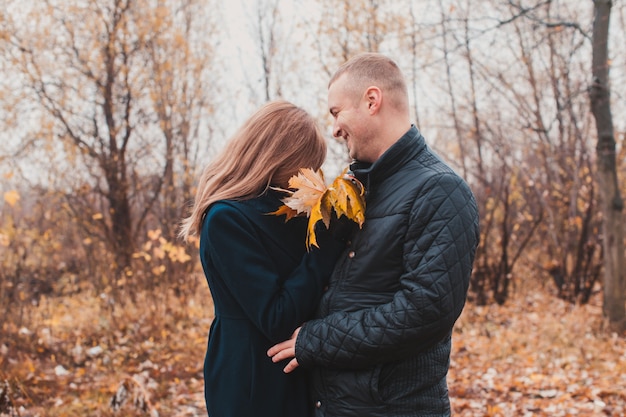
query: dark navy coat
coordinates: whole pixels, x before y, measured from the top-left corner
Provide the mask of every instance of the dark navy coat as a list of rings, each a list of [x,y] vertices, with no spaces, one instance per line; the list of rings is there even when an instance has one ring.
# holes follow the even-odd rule
[[[266,353],[270,347],[289,338],[295,329],[311,316],[317,306],[341,246],[336,242],[320,242],[321,251],[314,248],[307,254],[305,243],[307,219],[296,218],[286,222],[283,216],[267,215],[280,206],[280,194],[270,191],[261,197],[246,201],[219,201],[210,207],[204,220],[200,241],[200,258],[214,302],[215,317],[211,327],[204,367],[206,405],[210,417],[303,417],[309,415],[307,377],[305,369],[298,369],[290,375],[282,372],[286,362],[274,364]]]

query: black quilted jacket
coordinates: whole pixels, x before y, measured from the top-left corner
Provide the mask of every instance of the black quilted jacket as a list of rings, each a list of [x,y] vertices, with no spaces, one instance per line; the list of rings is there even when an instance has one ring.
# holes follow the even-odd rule
[[[479,237],[477,206],[468,185],[432,152],[417,129],[413,127],[377,161],[372,165],[353,164],[351,169],[367,188],[366,220],[362,229],[354,234],[348,248],[337,263],[315,319],[304,324],[296,340],[296,356],[301,366],[312,369],[313,406],[318,417],[421,416],[445,416],[451,414],[446,380],[450,355],[452,329],[464,306],[475,252]]]

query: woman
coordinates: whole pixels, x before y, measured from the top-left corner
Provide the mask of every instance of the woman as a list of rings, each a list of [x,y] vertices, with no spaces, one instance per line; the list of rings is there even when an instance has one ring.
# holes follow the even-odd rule
[[[211,417],[244,417],[248,416],[297,417],[309,415],[307,384],[305,373],[283,374],[284,363],[272,363],[266,353],[271,346],[285,339],[314,312],[336,259],[344,245],[327,234],[317,235],[320,249],[314,248],[307,252],[305,246],[307,218],[295,218],[286,223],[284,217],[271,215],[281,204],[281,194],[271,187],[287,188],[289,179],[303,167],[318,169],[325,158],[326,144],[314,120],[307,112],[285,101],[276,101],[265,105],[245,123],[214,162],[207,167],[200,178],[196,199],[190,217],[184,220],[181,235],[186,239],[192,234],[200,235],[200,259],[214,300],[215,317],[211,327],[204,367],[205,397],[208,412]]]

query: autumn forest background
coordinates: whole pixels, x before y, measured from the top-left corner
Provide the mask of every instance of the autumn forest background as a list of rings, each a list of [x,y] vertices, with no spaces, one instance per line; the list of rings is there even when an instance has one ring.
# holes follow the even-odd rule
[[[622,329],[626,291],[621,216],[626,170],[626,4],[622,1],[594,0],[151,0],[0,0],[0,347],[0,416],[204,416],[202,364],[213,304],[197,258],[197,242],[186,245],[177,238],[177,226],[192,199],[200,171],[250,113],[268,99],[287,98],[315,115],[328,137],[327,179],[348,164],[344,145],[332,138],[326,104],[326,83],[336,67],[358,51],[379,51],[397,60],[407,77],[414,121],[430,145],[466,179],[476,194],[481,213],[481,236],[467,306],[455,329],[449,386],[455,416],[620,416],[626,414],[626,340]]]

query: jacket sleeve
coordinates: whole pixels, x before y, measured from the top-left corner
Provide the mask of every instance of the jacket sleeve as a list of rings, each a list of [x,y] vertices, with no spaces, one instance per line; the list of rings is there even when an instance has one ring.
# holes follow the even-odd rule
[[[307,322],[300,331],[296,343],[296,358],[302,367],[318,366],[335,368],[356,369],[369,367],[376,364],[405,358],[430,347],[448,335],[464,306],[475,252],[478,241],[478,213],[474,197],[465,182],[455,175],[446,173],[435,176],[428,180],[415,199],[410,215],[403,255],[404,269],[400,276],[389,279],[399,279],[401,287],[388,303],[352,312],[336,312],[324,318]]]
[[[289,338],[295,329],[311,316],[315,309],[339,252],[337,246],[331,248],[328,242],[319,246],[327,250],[319,250],[314,248],[303,256],[299,263],[286,279],[280,276],[274,264],[277,255],[269,253],[265,240],[250,219],[236,208],[226,204],[216,203],[209,211],[205,220],[207,230],[203,256],[209,258],[222,282],[253,324],[269,339],[276,343]]]

